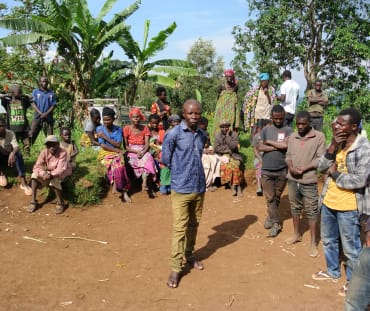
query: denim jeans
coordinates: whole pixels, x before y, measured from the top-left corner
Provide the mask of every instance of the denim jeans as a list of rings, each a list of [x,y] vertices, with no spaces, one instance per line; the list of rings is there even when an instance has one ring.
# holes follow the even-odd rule
[[[287,178],[286,177],[287,173],[287,169],[285,168],[281,170],[275,171],[262,170],[261,182],[266,199],[268,212],[268,218],[271,223],[280,223],[280,218],[278,209],[280,202],[281,196],[283,192],[287,182]]]
[[[368,247],[362,249],[358,260],[353,270],[352,280],[349,285],[345,301],[345,311],[352,311],[365,310],[370,303],[370,248]]]
[[[15,155],[15,165],[18,175],[18,176],[23,177],[25,176],[25,166],[23,158],[21,153],[18,150]],[[0,165],[4,165],[5,163],[6,167],[8,164],[8,160],[9,156],[6,156],[2,154],[0,154]]]
[[[340,249],[340,242],[341,242],[344,254],[347,260],[346,267],[346,275],[347,281],[351,281],[353,267],[354,267],[357,261],[361,250],[360,229],[359,215],[357,210],[351,211],[337,211],[329,208],[324,204],[322,204],[321,215],[321,235],[327,267],[327,271],[330,276],[334,278],[340,278],[341,274],[340,269],[339,253]]]

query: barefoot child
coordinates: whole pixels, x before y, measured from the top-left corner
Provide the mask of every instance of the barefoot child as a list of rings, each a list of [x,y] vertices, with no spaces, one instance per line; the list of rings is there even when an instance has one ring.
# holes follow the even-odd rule
[[[61,140],[60,145],[67,153],[67,158],[71,165],[72,169],[76,169],[76,157],[78,153],[78,149],[77,146],[73,140],[71,140],[71,131],[69,128],[63,127],[61,130],[61,134],[62,142]]]

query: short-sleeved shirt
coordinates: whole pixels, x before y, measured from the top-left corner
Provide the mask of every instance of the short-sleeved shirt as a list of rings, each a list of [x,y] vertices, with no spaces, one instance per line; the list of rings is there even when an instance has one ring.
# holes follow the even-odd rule
[[[295,114],[296,108],[296,104],[299,93],[300,87],[298,83],[293,80],[285,80],[285,81],[281,86],[280,93],[285,95],[285,101],[281,104],[284,108],[287,113]]]
[[[285,161],[285,157],[286,151],[276,150],[277,151],[265,152],[263,154],[262,169],[264,170],[277,171],[283,169],[287,167],[287,165]],[[290,127],[285,126],[278,128],[273,125],[266,127],[262,129],[261,134],[261,141],[270,140],[277,142],[281,142],[291,135],[293,131]]]
[[[2,104],[7,112],[7,116],[8,128],[16,133],[28,131],[29,123],[26,114],[28,109],[30,105],[30,101],[28,97],[24,96],[17,98],[13,100],[11,96],[5,96],[2,100]]]
[[[105,136],[106,136],[112,140],[117,142],[122,143],[122,132],[121,127],[114,125],[113,126],[111,132],[109,132],[105,126],[100,125],[100,126],[97,127],[96,132],[99,133],[101,132],[105,134]],[[113,148],[116,148],[116,146],[114,146],[104,139],[105,138],[98,137],[98,140],[99,144],[103,144]]]
[[[89,117],[86,121],[85,119],[84,126],[84,131],[87,132],[94,132],[92,133],[96,132],[97,125],[96,124],[92,122],[90,118]]]
[[[11,153],[13,149],[18,147],[18,145],[15,134],[13,131],[6,129],[5,131],[5,135],[4,137],[0,137],[0,147],[2,147],[7,153]]]
[[[55,93],[50,90],[46,90],[46,91],[39,89],[35,89],[32,93],[32,100],[36,105],[42,114],[43,113],[47,112],[50,108],[51,107],[56,105],[56,97]],[[53,118],[52,113],[50,113],[47,117],[47,122],[52,122]],[[35,114],[35,118],[38,119],[40,117],[36,111]]]
[[[139,132],[135,134],[134,134],[130,125],[126,125],[123,129],[123,134],[125,138],[126,138],[129,145],[145,145],[145,137],[147,137],[151,136],[151,134],[149,128],[146,126],[142,126],[142,130]]]

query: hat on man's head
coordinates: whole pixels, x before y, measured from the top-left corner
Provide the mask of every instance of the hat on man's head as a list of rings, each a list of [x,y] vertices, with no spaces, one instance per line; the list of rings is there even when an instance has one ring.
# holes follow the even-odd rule
[[[231,126],[231,122],[227,120],[222,120],[220,123],[220,127],[225,126]]]
[[[45,140],[45,144],[50,143],[57,143],[59,142],[57,136],[53,135],[48,135]]]
[[[269,80],[269,74],[267,73],[261,73],[259,76],[259,80],[262,81]]]

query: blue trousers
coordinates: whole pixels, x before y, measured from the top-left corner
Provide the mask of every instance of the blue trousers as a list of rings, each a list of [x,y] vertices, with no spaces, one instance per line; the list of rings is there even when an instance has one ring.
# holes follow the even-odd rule
[[[360,222],[357,210],[351,211],[338,211],[329,208],[323,203],[321,213],[321,235],[327,267],[327,271],[330,276],[334,278],[341,278],[339,255],[339,246],[341,241],[343,252],[347,260],[346,267],[346,275],[347,281],[351,281],[352,271],[357,261],[361,250],[360,231]]]
[[[18,175],[18,176],[23,177],[25,176],[25,166],[23,158],[21,153],[18,151],[15,155],[15,165]],[[0,155],[0,166],[8,166],[8,160],[9,156],[8,156],[1,154]]]

